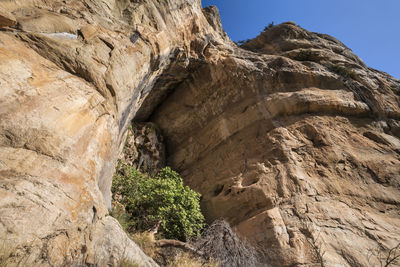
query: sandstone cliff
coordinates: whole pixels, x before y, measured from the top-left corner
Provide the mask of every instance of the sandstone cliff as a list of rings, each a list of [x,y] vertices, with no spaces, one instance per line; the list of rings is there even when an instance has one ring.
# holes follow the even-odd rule
[[[170,164],[180,171],[188,184],[202,193],[204,210],[209,221],[222,216],[227,218],[243,236],[260,246],[270,248],[267,257],[278,265],[309,264],[318,256],[313,248],[315,244],[320,247],[326,266],[372,266],[377,263],[367,257],[371,250],[395,247],[400,240],[399,194],[400,176],[399,108],[400,82],[381,72],[369,68],[343,44],[329,36],[309,32],[291,23],[285,23],[274,27],[242,46],[245,50],[233,48],[230,52],[211,47],[205,51],[207,62],[193,72],[153,114],[151,120],[157,123],[165,133]]]
[[[149,266],[154,264],[127,237],[114,219],[107,215],[110,205],[110,186],[115,164],[130,121],[144,103],[149,102],[149,91],[161,92],[174,81],[169,77],[185,67],[190,57],[198,58],[207,35],[222,39],[211,28],[202,12],[199,1],[125,1],[119,0],[55,1],[0,1],[0,82],[1,86],[0,127],[0,235],[6,247],[15,250],[9,262],[38,266],[56,266],[78,262],[101,265],[116,264],[119,258],[124,257]],[[146,108],[151,111],[152,105],[147,103]],[[168,75],[169,70],[177,71]]]
[[[203,195],[203,209],[209,221],[222,217],[227,219],[243,237],[265,250],[265,260],[276,266],[309,265],[318,261],[318,246],[326,266],[369,266],[377,263],[374,257],[367,258],[368,251],[383,253],[400,242],[400,81],[368,67],[341,42],[327,35],[308,32],[292,23],[285,23],[269,29],[239,48],[223,32],[216,8],[201,9],[199,0],[83,0],[56,1],[52,0],[7,0],[0,2],[0,227],[0,239],[14,250],[7,263],[37,266],[56,266],[75,263],[105,265],[115,265],[121,257],[149,266],[154,265],[123,232],[116,221],[108,215],[111,180],[117,158],[122,148],[131,120],[154,122],[160,127],[165,139],[168,164],[180,171],[186,183]]]

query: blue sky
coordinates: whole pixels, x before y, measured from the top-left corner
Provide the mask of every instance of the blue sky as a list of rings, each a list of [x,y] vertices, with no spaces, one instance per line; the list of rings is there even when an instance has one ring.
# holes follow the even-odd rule
[[[400,71],[400,0],[271,0],[202,0],[203,6],[216,5],[220,11],[224,28],[232,40],[240,40],[252,38],[258,35],[263,28],[271,22],[276,24],[287,21],[293,21],[302,27],[311,31],[329,34],[337,38],[350,48],[370,67],[386,72],[399,79]]]

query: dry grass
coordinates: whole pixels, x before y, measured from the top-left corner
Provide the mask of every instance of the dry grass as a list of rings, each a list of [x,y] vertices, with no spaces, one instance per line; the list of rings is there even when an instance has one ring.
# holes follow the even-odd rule
[[[209,262],[204,262],[200,259],[192,256],[191,254],[187,253],[179,253],[168,265],[168,267],[218,267],[219,265],[218,263],[212,260],[208,261]]]
[[[113,209],[111,215],[118,220],[121,226],[124,230],[130,237],[142,250],[145,254],[152,258],[154,257],[157,251],[157,247],[156,247],[154,235],[152,233],[146,232],[141,233],[139,232],[133,232],[129,231],[129,219],[125,211],[125,207],[118,202],[114,201],[113,204]]]
[[[146,232],[142,233],[136,233],[130,234],[131,237],[135,242],[142,250],[145,254],[152,258],[154,258],[156,254],[158,249],[156,245],[154,235],[151,233]]]

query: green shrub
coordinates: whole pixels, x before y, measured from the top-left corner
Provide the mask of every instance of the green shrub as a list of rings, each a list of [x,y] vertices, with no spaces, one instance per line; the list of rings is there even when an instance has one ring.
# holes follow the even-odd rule
[[[110,214],[113,217],[119,222],[121,226],[124,231],[129,232],[129,228],[131,227],[130,218],[126,212],[125,210],[125,206],[120,203],[116,201],[113,201],[112,204],[112,210]]]
[[[204,225],[204,218],[200,209],[200,194],[183,185],[182,178],[174,171],[168,167],[164,168],[154,177],[149,177],[139,172],[134,167],[123,164],[119,166],[120,170],[114,177],[112,188],[113,198],[124,205],[129,218],[128,231],[133,232],[148,230],[161,222],[158,231],[159,235],[164,238],[177,239],[184,241],[189,237],[199,235]]]

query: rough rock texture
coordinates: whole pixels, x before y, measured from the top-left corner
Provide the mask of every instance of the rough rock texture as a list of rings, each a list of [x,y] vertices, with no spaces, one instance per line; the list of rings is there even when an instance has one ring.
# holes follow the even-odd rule
[[[0,8],[0,27],[8,27],[15,26],[17,23],[15,18],[12,14],[7,11]]]
[[[133,123],[128,130],[125,145],[119,159],[129,165],[144,173],[147,173],[151,175],[155,175],[165,166],[166,162],[164,139],[156,125],[152,123]]]
[[[0,239],[15,250],[8,261],[27,266],[58,266],[76,263],[96,264],[100,266],[115,265],[120,258],[126,258],[147,266],[156,265],[153,261],[144,255],[133,242],[129,240],[115,220],[108,216],[107,207],[110,207],[110,186],[115,164],[131,120],[152,91],[152,98],[162,98],[170,84],[175,82],[168,75],[186,67],[190,58],[199,58],[207,38],[222,39],[208,23],[201,10],[200,1],[177,0],[173,1],[72,0],[68,1],[36,0],[6,0],[0,2],[1,13],[0,34]],[[3,14],[12,14],[19,23],[13,28],[7,28]],[[151,111],[152,107],[149,103],[146,108]],[[149,112],[143,107],[142,114]]]
[[[312,244],[323,245],[325,266],[368,266],[366,250],[384,251],[400,242],[400,106],[400,82],[386,74],[369,68],[343,44],[329,36],[309,32],[290,22],[275,26],[238,49],[223,32],[216,8],[201,9],[199,0],[78,0],[5,0],[0,4],[0,73],[0,238],[15,250],[8,262],[34,266],[57,266],[75,263],[114,265],[124,257],[148,266],[156,264],[142,253],[108,214],[111,178],[131,120],[156,122],[166,138],[168,163],[181,172],[187,183],[203,194],[203,207],[209,221],[223,216],[249,241],[267,250],[266,259],[274,265],[309,265],[317,259]],[[15,18],[18,24],[6,22]]]
[[[393,247],[400,242],[400,142],[398,128],[400,117],[400,82],[386,74],[366,67],[362,61],[340,42],[330,36],[308,32],[292,23],[286,23],[273,27],[241,47],[247,50],[233,48],[226,50],[209,47],[204,53],[206,62],[196,69],[152,115],[151,120],[159,125],[166,139],[169,165],[178,169],[188,184],[202,194],[203,209],[209,222],[224,216],[248,241],[265,249],[266,257],[274,266],[305,265],[318,262],[318,254],[313,247],[319,247],[326,266],[372,266],[376,264],[375,252]]]

